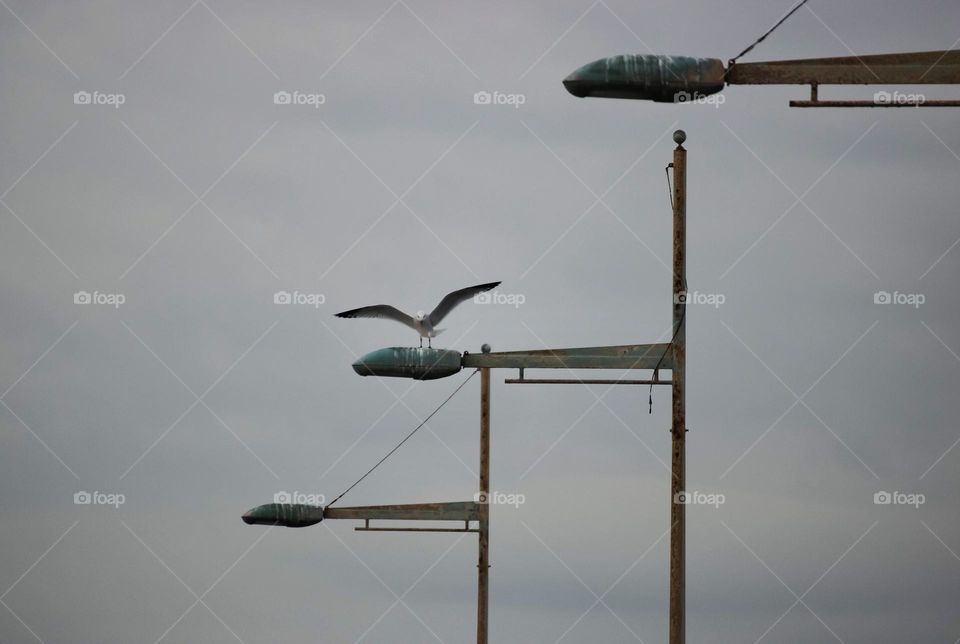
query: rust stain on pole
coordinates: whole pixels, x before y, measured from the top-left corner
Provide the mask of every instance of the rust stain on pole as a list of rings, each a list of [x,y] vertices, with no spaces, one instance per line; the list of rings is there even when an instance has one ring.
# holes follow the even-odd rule
[[[673,189],[673,274],[672,286],[674,296],[673,311],[674,335],[672,345],[672,462],[669,615],[669,644],[683,644],[685,640],[685,505],[676,502],[680,492],[684,491],[685,483],[685,297],[686,290],[685,269],[686,237],[686,151],[683,146],[685,135],[681,129],[674,133],[674,140],[678,144],[674,152],[673,167],[674,184]]]
[[[480,494],[484,495],[480,507],[479,528],[478,585],[477,640],[478,644],[487,644],[488,638],[488,584],[489,562],[489,494],[490,490],[489,471],[490,449],[490,369],[485,367],[480,369],[481,382],[480,417],[480,467],[479,482]]]

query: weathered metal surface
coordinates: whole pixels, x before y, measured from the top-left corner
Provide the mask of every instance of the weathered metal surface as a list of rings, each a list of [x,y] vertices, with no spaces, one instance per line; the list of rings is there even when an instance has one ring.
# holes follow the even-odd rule
[[[562,83],[571,94],[580,97],[595,97],[640,99],[661,102],[686,102],[720,91],[724,86],[724,65],[720,59],[656,55],[621,55],[598,60],[581,67],[569,75]]]
[[[671,434],[672,440],[671,473],[671,526],[670,543],[669,644],[684,644],[685,637],[685,505],[677,502],[678,496],[685,488],[685,321],[686,299],[678,296],[686,292],[686,178],[687,174],[686,151],[683,146],[686,136],[682,129],[674,132],[674,140],[678,144],[674,151],[673,164],[673,273],[672,277],[673,303],[673,339],[671,346],[673,365],[672,376],[672,413]]]
[[[516,378],[503,380],[505,384],[588,384],[621,385],[670,385],[672,381],[656,380],[636,380],[614,379],[543,379]]]
[[[478,581],[477,640],[478,644],[488,644],[489,576],[489,505],[483,502],[480,506],[480,518],[478,524]],[[489,499],[490,479],[490,368],[481,368],[480,415],[479,493],[485,501]]]
[[[343,507],[328,507],[323,510],[323,519],[396,520],[465,521],[478,521],[480,517],[481,504],[472,502],[451,502],[387,505]]]
[[[726,83],[731,84],[960,84],[960,51],[932,51],[906,53],[826,58],[817,58],[733,64],[726,72]]]
[[[960,84],[960,51],[940,50],[934,51],[741,63],[732,63],[726,70],[719,59],[648,55],[623,55],[596,60],[574,71],[563,82],[568,92],[579,97],[600,97],[651,100],[657,102],[692,102],[722,90],[725,84],[784,84],[819,85]],[[960,107],[960,100],[951,99],[892,101],[819,101],[815,97],[808,101],[790,101],[791,107]]]
[[[389,527],[355,527],[355,531],[393,532],[421,532],[444,533],[478,533],[480,529],[462,528],[431,528]]]
[[[797,64],[815,63],[821,65],[838,65],[842,66],[854,64],[870,67],[896,65],[923,65],[929,67],[936,65],[960,65],[960,50],[933,50],[918,52],[905,52],[851,56],[792,59],[776,61],[763,61],[755,63],[737,63],[733,66],[748,65],[784,65],[789,66]]]
[[[246,524],[279,525],[290,527],[304,527],[314,525],[325,519],[391,520],[464,521],[479,521],[483,505],[476,502],[443,502],[435,503],[342,507],[331,507],[325,508],[307,505],[272,503],[258,506],[245,513],[242,518]]]
[[[464,353],[461,363],[464,368],[558,368],[581,369],[652,369],[656,368],[667,369],[672,368],[672,358],[669,352],[669,343],[654,344],[623,345],[526,351],[496,352],[476,354]]]
[[[912,100],[903,102],[889,103],[873,101],[853,100],[817,100],[813,101],[793,100],[789,102],[789,107],[810,108],[830,107],[849,108],[875,108],[936,107],[960,107],[960,100],[925,100]]]
[[[324,509],[320,507],[297,504],[270,503],[258,506],[245,513],[242,517],[243,521],[248,524],[271,525],[280,525],[288,527],[307,527],[321,522],[324,517]]]
[[[355,372],[362,376],[378,376],[410,378],[420,380],[431,380],[451,376],[461,370],[461,357],[459,352],[451,350],[417,347],[389,347],[370,352],[352,364]]]

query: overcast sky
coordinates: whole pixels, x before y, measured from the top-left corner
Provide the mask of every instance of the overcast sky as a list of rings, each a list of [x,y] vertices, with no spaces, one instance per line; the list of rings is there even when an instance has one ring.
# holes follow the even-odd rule
[[[244,525],[240,514],[285,492],[334,498],[374,463],[469,375],[428,382],[357,377],[349,366],[357,356],[384,346],[416,346],[416,333],[393,322],[333,318],[336,311],[379,302],[428,311],[451,289],[502,279],[496,304],[463,304],[434,345],[464,351],[534,349],[667,341],[671,309],[671,216],[665,175],[677,127],[688,133],[688,287],[702,299],[688,307],[688,489],[717,502],[688,506],[687,630],[690,642],[956,642],[960,636],[960,429],[957,418],[960,377],[960,113],[948,109],[798,110],[787,104],[808,94],[804,87],[731,87],[710,104],[681,106],[572,97],[560,81],[578,66],[615,53],[655,53],[730,58],[774,23],[792,3],[767,1],[355,2],[0,2],[0,502],[0,642],[469,642],[475,638],[476,538],[470,534],[357,533],[347,520],[296,530]],[[492,488],[525,501],[492,507],[490,627],[494,642],[664,642],[667,631],[670,390],[656,390],[650,415],[645,387],[511,386],[493,373]],[[811,1],[744,61],[952,48],[960,38],[960,7],[953,1]],[[478,379],[339,505],[469,500],[478,487]],[[823,98],[870,98],[877,90],[923,91],[929,99],[958,97],[953,87],[822,88]],[[496,91],[502,104],[475,104],[474,94]],[[299,303],[274,303],[282,291],[297,294]]]

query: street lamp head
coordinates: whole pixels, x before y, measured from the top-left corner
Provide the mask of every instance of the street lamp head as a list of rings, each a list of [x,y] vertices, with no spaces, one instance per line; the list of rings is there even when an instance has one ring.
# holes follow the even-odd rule
[[[321,522],[323,518],[323,507],[295,504],[271,503],[255,507],[242,515],[242,520],[249,525],[278,525],[288,527],[307,527]]]
[[[578,97],[593,97],[620,98],[672,103],[693,102],[701,97],[716,93],[723,89],[725,82],[725,71],[723,63],[719,59],[678,56],[646,55],[621,55],[598,60],[581,67],[569,75],[563,82],[568,92]]]
[[[367,353],[352,364],[353,371],[362,376],[399,377],[421,380],[431,380],[450,376],[459,372],[461,368],[461,355],[458,351],[423,347],[389,347]]]

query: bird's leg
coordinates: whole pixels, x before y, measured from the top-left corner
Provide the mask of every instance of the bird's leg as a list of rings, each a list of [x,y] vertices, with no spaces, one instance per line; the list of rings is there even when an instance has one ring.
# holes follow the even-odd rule
[[[429,338],[428,336],[428,348],[432,348],[432,338]]]
[[[420,338],[420,348],[422,348],[422,335]]]

